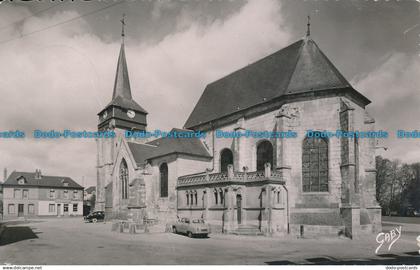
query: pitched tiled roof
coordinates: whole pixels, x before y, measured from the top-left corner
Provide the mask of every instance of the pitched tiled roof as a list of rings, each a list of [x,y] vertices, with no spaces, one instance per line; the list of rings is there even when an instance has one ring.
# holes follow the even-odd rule
[[[127,143],[134,158],[137,164],[144,164],[148,158],[149,159],[153,154],[155,149],[154,148],[156,147],[147,144],[143,144],[131,142],[129,142]]]
[[[305,38],[294,43],[262,59],[239,70],[206,86],[205,90],[185,124],[185,128],[191,128],[251,107],[259,104],[268,102],[276,98],[300,93],[333,89],[350,88],[356,92],[329,60],[321,51],[313,40],[309,38]],[[363,97],[366,104],[371,103],[367,98]]]
[[[191,138],[168,138],[164,137],[143,144],[128,142],[128,145],[132,153],[137,164],[143,164],[146,160],[155,158],[175,153],[208,158],[211,158],[211,156],[205,147],[200,140],[201,139],[195,137]],[[173,132],[187,132],[190,130],[175,129],[175,128],[170,131]]]
[[[132,99],[128,99],[118,96],[114,98],[105,108],[107,108],[112,105],[115,106],[127,109],[130,109],[135,111],[140,112],[147,114],[147,111],[142,107],[135,101]]]
[[[125,54],[124,43],[121,44],[120,52],[118,60],[116,73],[114,85],[112,101],[104,108],[106,108],[112,105],[121,107],[127,109],[133,110],[147,114],[147,111],[143,108],[135,101],[132,98],[131,89],[129,79],[127,64]]]
[[[96,187],[95,186],[91,186],[85,189],[85,190],[88,194],[92,194],[91,193],[96,191]]]
[[[40,179],[35,179],[35,172],[19,172],[13,171],[9,176],[2,186],[23,186],[27,185],[29,186],[48,187],[55,188],[59,187],[66,188],[73,188],[82,189],[84,188],[69,177],[59,176],[46,176],[42,175]],[[24,185],[19,185],[17,180],[21,177],[24,177],[26,181]],[[66,187],[65,183],[69,184]]]

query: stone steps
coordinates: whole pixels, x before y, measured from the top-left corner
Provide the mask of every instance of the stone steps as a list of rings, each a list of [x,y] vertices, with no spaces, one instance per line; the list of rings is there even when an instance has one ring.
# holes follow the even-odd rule
[[[237,235],[244,235],[255,236],[264,235],[259,229],[257,226],[245,225],[240,225],[237,229],[232,232],[232,234]]]

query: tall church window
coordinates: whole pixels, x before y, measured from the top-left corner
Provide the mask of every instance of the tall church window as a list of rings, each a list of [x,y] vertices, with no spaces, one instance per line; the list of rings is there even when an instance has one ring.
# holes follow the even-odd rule
[[[159,169],[160,171],[160,197],[168,197],[168,167],[167,163],[162,163],[164,164],[161,164]]]
[[[120,164],[120,165],[120,167],[119,176],[121,184],[121,189],[122,199],[128,199],[128,169],[126,161],[123,158]]]
[[[186,195],[187,206],[188,205],[190,204],[189,199],[189,193],[187,190]]]
[[[264,169],[264,164],[266,163],[270,163],[272,168],[273,166],[273,148],[272,144],[268,141],[264,141],[260,142],[257,147],[257,171],[263,171]]]
[[[233,164],[233,154],[231,150],[226,148],[227,149],[222,150],[220,157],[220,171],[223,172],[227,172],[228,170],[228,165]]]
[[[195,205],[199,204],[198,203],[197,199],[198,199],[197,191],[194,191],[194,193]]]
[[[303,192],[328,192],[328,141],[322,138],[306,137],[303,142],[302,161]]]

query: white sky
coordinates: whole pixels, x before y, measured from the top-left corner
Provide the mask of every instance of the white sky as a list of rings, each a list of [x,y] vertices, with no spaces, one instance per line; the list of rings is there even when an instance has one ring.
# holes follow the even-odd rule
[[[353,85],[359,91],[373,101],[368,110],[377,121],[377,126],[393,133],[396,129],[420,129],[419,112],[420,60],[420,28],[415,26],[420,20],[418,3],[414,1],[376,3],[372,1],[279,1],[269,0],[237,1],[156,1],[126,2],[96,14],[10,42],[3,42],[21,35],[52,25],[105,6],[111,2],[77,3],[64,3],[16,24],[11,24],[53,5],[55,3],[0,4],[0,95],[2,99],[0,110],[0,130],[24,129],[28,134],[34,129],[49,129],[96,130],[97,114],[110,100],[118,55],[121,13],[127,13],[127,31],[126,54],[134,99],[148,111],[149,129],[181,127],[201,94],[206,84],[279,49],[297,40],[305,34],[307,13],[312,15],[312,36],[324,52]],[[94,185],[96,181],[96,149],[94,140],[34,140],[30,138],[23,140],[0,140],[0,168],[6,167],[10,170],[33,171],[40,167],[44,174],[69,176],[85,186]],[[403,141],[392,138],[384,142],[390,150],[378,154],[408,162],[420,162],[420,140]]]

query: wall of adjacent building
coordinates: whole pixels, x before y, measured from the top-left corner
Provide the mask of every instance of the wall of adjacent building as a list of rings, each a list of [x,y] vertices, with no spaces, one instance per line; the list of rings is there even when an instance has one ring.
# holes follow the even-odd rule
[[[23,216],[27,217],[36,216],[56,216],[57,214],[58,204],[60,204],[62,211],[61,210],[62,215],[75,215],[79,216],[83,215],[83,190],[73,189],[67,189],[69,193],[69,199],[64,199],[64,189],[45,188],[18,186],[14,187],[4,187],[4,196],[3,200],[4,206],[4,218],[13,218],[18,217],[18,204],[23,204]],[[51,189],[56,190],[56,197],[53,199],[48,196]],[[55,211],[51,212],[49,210],[49,204],[54,204]],[[28,198],[23,198],[23,190],[28,190]],[[64,203],[69,205],[68,212],[64,213]],[[14,213],[9,213],[9,205],[13,205]],[[77,198],[73,198],[73,191],[76,190],[78,195]],[[77,211],[73,211],[73,204],[77,204]],[[29,208],[33,209],[33,213],[29,213]],[[18,192],[14,193],[16,189]]]

